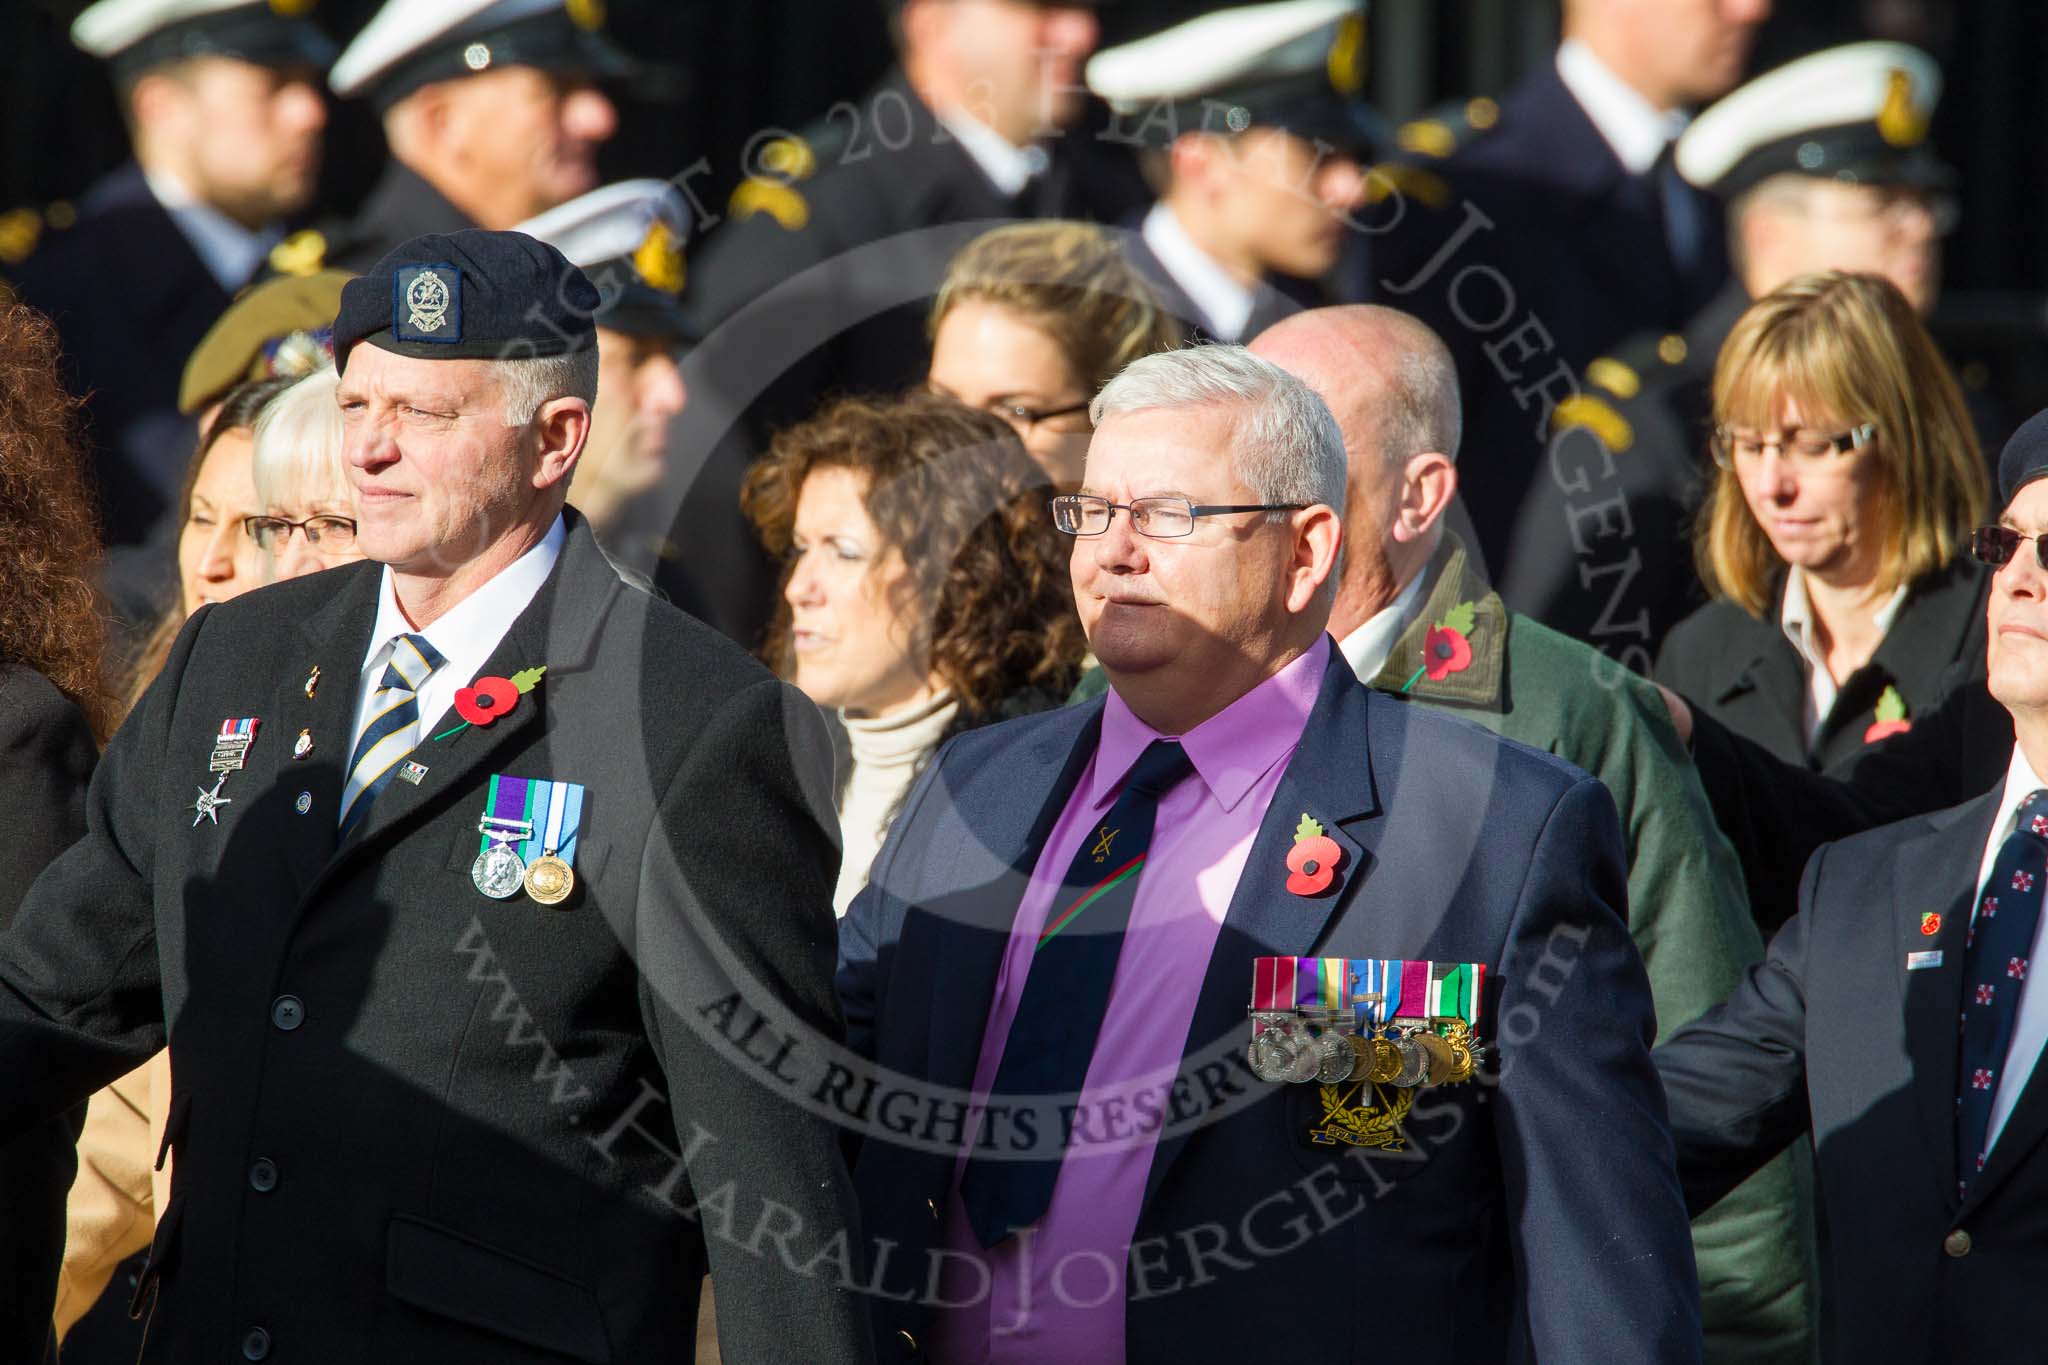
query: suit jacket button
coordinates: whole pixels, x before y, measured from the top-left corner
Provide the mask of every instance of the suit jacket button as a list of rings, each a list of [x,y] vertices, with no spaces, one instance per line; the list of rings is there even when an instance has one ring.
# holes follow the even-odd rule
[[[262,1361],[269,1355],[271,1347],[271,1338],[269,1333],[261,1327],[253,1327],[246,1332],[241,1343],[242,1355],[249,1361]]]
[[[1966,1230],[1958,1228],[1948,1233],[1943,1242],[1943,1249],[1949,1256],[1958,1258],[1968,1255],[1972,1248],[1972,1238]]]
[[[908,1330],[899,1330],[896,1335],[906,1350],[913,1354],[918,1353],[919,1347],[916,1339]]]
[[[300,1027],[304,1021],[305,1013],[303,1003],[298,997],[287,994],[279,997],[274,1001],[271,1012],[271,1018],[275,1027],[282,1031],[293,1031]]]
[[[274,1190],[278,1182],[278,1170],[276,1165],[270,1158],[260,1158],[252,1164],[249,1173],[249,1183],[252,1189],[260,1193],[268,1193]]]

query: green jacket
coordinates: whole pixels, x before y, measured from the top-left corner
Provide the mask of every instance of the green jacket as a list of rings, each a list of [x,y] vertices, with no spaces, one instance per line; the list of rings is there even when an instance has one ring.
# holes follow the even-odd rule
[[[1662,1038],[1725,998],[1763,953],[1736,855],[1716,825],[1709,800],[1653,686],[1596,650],[1509,610],[1469,566],[1462,546],[1448,536],[1429,568],[1423,610],[1397,641],[1372,686],[1468,719],[1508,738],[1557,755],[1604,781],[1614,797],[1629,850],[1629,924],[1648,974]],[[1693,1224],[1708,1361],[1807,1365],[1811,1349],[1813,1235],[1811,1177],[1803,1143],[1775,1159]],[[1424,658],[1430,631],[1438,622],[1461,626],[1469,662],[1450,640],[1433,679]],[[1075,699],[1106,691],[1107,680],[1097,668],[1083,680]]]

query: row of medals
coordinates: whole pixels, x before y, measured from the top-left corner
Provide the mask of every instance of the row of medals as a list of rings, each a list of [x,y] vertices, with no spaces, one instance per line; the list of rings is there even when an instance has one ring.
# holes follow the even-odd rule
[[[1254,1023],[1264,1025],[1248,1045],[1247,1060],[1255,1075],[1268,1082],[1335,1084],[1357,1081],[1406,1087],[1429,1087],[1466,1081],[1474,1074],[1479,1048],[1463,1020],[1450,1020],[1443,1035],[1424,1023],[1400,1021],[1371,1033],[1359,1033],[1350,1019],[1334,1015],[1254,1011]]]
[[[492,842],[473,862],[471,872],[473,885],[484,895],[498,900],[509,899],[523,889],[534,902],[551,906],[563,902],[574,889],[575,878],[571,866],[551,848],[528,865],[512,845],[532,837],[532,824],[524,821],[508,821],[488,816],[479,821],[478,830]]]

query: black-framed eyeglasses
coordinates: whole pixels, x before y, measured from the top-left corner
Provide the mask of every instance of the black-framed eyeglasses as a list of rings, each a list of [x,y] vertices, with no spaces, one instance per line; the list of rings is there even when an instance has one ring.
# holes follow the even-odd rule
[[[1973,557],[1985,564],[1996,567],[2003,567],[2018,553],[2022,544],[2030,540],[2034,543],[2037,563],[2043,570],[2048,570],[2048,533],[2029,535],[2010,527],[1993,525],[1976,528],[1972,533],[1969,548]]]
[[[1837,434],[1808,430],[1767,434],[1741,432],[1726,426],[1716,426],[1710,439],[1710,448],[1717,465],[1732,470],[1737,464],[1750,464],[1760,459],[1766,449],[1777,449],[1784,460],[1807,467],[1825,464],[1841,455],[1864,446],[1876,435],[1876,424],[1865,422]]]
[[[265,552],[277,552],[287,544],[293,531],[303,533],[309,545],[325,550],[344,551],[354,546],[358,525],[354,519],[335,515],[319,515],[300,521],[271,516],[254,516],[243,518],[242,525],[245,532]]]
[[[1095,495],[1070,494],[1053,497],[1049,502],[1056,530],[1078,537],[1098,536],[1107,532],[1116,510],[1126,511],[1136,532],[1153,538],[1179,538],[1191,535],[1198,519],[1211,516],[1246,513],[1303,510],[1313,503],[1219,505],[1195,505],[1185,499],[1166,497],[1137,498],[1128,504],[1119,504]]]

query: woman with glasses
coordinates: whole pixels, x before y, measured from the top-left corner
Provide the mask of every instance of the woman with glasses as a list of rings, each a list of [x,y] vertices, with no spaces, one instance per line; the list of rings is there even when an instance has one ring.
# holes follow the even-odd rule
[[[267,406],[256,425],[254,436],[254,472],[256,493],[264,512],[244,519],[244,531],[262,554],[270,579],[280,581],[361,560],[355,537],[354,497],[342,455],[343,432],[336,396],[338,377],[330,365],[297,382]]]
[[[1987,502],[1986,470],[1958,385],[1907,299],[1881,276],[1827,272],[1797,277],[1748,308],[1719,352],[1712,388],[1715,478],[1695,526],[1695,557],[1713,600],[1671,631],[1658,660],[1658,678],[1725,725],[1788,760],[1823,769],[1903,727],[1933,698],[1941,672],[1956,659],[1983,659],[1988,574],[1963,553]]]
[[[934,347],[927,382],[934,391],[995,414],[1010,424],[1053,486],[1061,491],[1078,487],[1091,429],[1088,401],[1116,374],[1138,357],[1181,345],[1184,332],[1125,258],[1113,233],[1087,223],[1043,221],[1002,227],[979,236],[955,256],[934,302],[929,325]]]
[[[843,398],[778,437],[744,484],[741,504],[769,550],[785,559],[783,593],[763,657],[844,727],[837,800],[844,851],[834,907],[841,915],[860,889],[905,793],[937,747],[954,734],[994,720],[1059,706],[1076,682],[1086,647],[1068,583],[1068,545],[1048,516],[1040,477],[1011,427],[998,417],[932,394],[912,393],[896,399]]]

